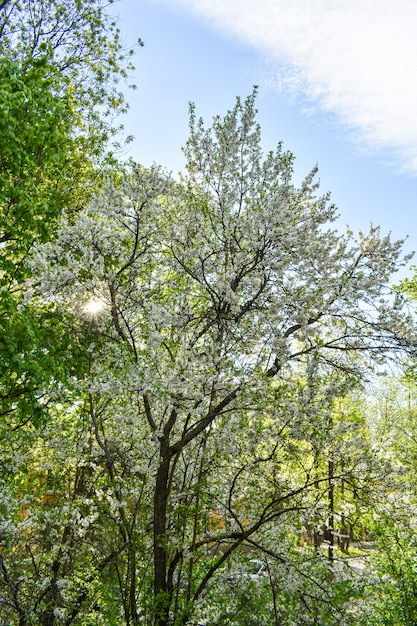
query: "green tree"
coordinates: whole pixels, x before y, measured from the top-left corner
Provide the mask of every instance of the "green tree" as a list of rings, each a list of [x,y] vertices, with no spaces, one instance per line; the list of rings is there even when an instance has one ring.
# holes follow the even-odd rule
[[[366,592],[357,609],[357,623],[372,626],[382,625],[391,626],[415,625],[417,621],[417,578],[416,574],[417,556],[415,533],[415,517],[413,513],[413,508],[406,505],[403,510],[392,507],[389,513],[385,512],[380,515],[374,525],[374,534],[376,542],[376,549],[368,566]]]
[[[117,27],[108,11],[109,3],[98,0],[12,0],[0,3],[0,128],[2,136],[0,155],[0,442],[1,469],[0,540],[1,619],[21,624],[54,622],[56,587],[54,573],[67,545],[72,544],[74,557],[79,540],[64,529],[59,540],[60,519],[52,506],[59,491],[69,501],[77,498],[82,471],[69,448],[69,441],[77,441],[77,432],[67,433],[62,412],[52,408],[64,383],[68,394],[72,384],[89,367],[80,351],[79,335],[73,333],[67,314],[44,302],[37,306],[26,306],[22,282],[31,274],[27,261],[35,245],[53,239],[61,214],[74,217],[100,186],[104,171],[113,158],[111,151],[117,149],[118,128],[114,118],[125,109],[125,102],[116,85],[126,78],[130,68],[130,52],[123,48]],[[44,422],[49,410],[63,425],[62,446],[68,445],[69,461],[59,471],[52,457],[53,446]],[[75,616],[81,596],[74,579],[72,610]],[[83,552],[70,568],[85,567],[89,560]],[[90,575],[107,563],[104,557],[90,567]],[[45,389],[54,390],[54,402]],[[10,543],[15,527],[20,531]],[[68,410],[68,402],[63,401],[63,411]],[[65,483],[63,470],[71,480]]]
[[[80,2],[73,0],[41,0],[35,3],[28,0],[13,0],[0,6],[0,130],[2,137],[0,152],[0,352],[1,374],[0,385],[1,415],[17,410],[17,419],[40,415],[41,406],[36,399],[45,380],[58,375],[63,363],[60,350],[66,328],[58,325],[59,315],[27,310],[21,300],[21,283],[29,270],[24,261],[36,243],[48,241],[54,234],[58,220],[64,210],[71,216],[83,206],[100,183],[100,177],[117,130],[111,120],[125,108],[123,98],[117,91],[118,80],[126,78],[129,67],[129,52],[123,49],[117,27],[107,11],[107,4],[99,0]],[[51,357],[56,347],[56,358]]]
[[[106,157],[110,139],[117,131],[110,121],[126,107],[122,96],[117,90],[117,83],[128,74],[130,52],[123,49],[117,27],[106,10],[107,3],[97,0],[79,2],[75,0],[41,0],[35,3],[28,0],[12,0],[0,13],[1,92],[2,130],[3,139],[1,153],[2,181],[0,191],[2,260],[7,276],[15,274],[19,253],[27,251],[36,240],[46,241],[50,237],[57,219],[63,210],[75,210],[85,203],[97,183],[95,170]]]

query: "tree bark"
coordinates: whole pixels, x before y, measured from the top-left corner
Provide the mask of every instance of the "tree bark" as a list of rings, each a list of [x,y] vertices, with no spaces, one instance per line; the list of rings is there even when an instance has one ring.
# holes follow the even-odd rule
[[[334,536],[335,538],[334,529],[334,482],[333,484],[334,476],[334,463],[333,459],[329,459],[328,464],[328,501],[329,507],[328,528],[329,532],[328,537],[329,537],[328,556],[330,563],[334,563]]]
[[[168,437],[165,435],[161,438],[160,455],[160,463],[157,473],[154,498],[154,539],[153,548],[154,556],[154,579],[155,617],[154,622],[155,626],[168,626],[170,598],[167,587],[167,548],[166,525],[168,498],[168,483],[170,462],[169,445]]]

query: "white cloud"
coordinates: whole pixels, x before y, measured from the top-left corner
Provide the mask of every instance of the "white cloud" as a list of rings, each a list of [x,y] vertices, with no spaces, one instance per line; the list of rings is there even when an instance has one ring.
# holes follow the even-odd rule
[[[354,130],[360,140],[375,149],[387,149],[400,157],[405,169],[417,175],[417,35],[417,0],[170,0],[173,4],[191,9],[209,20],[224,31],[233,33],[277,61],[277,73],[287,89],[292,88],[338,118],[340,122]]]

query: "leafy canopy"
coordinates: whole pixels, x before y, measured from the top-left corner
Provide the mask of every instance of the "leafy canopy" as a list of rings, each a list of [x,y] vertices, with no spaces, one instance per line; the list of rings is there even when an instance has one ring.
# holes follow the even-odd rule
[[[305,595],[305,572],[282,538],[289,527],[294,536],[305,526],[322,524],[340,505],[343,479],[345,492],[365,491],[367,476],[377,476],[365,442],[350,455],[358,425],[333,413],[335,400],[354,388],[374,362],[401,354],[415,342],[415,332],[400,295],[387,286],[392,272],[402,263],[401,242],[392,242],[373,227],[367,234],[337,233],[331,225],[336,213],[327,196],[318,195],[314,169],[298,189],[291,181],[293,157],[279,145],[274,153],[262,154],[254,93],[222,117],[216,117],[209,128],[191,112],[186,171],[177,183],[156,166],[148,170],[134,163],[116,168],[89,204],[75,215],[63,214],[53,241],[37,245],[30,258],[31,278],[25,285],[28,311],[46,306],[65,320],[78,349],[79,368],[67,382],[63,378],[57,402],[54,388],[43,387],[50,404],[46,433],[54,432],[51,447],[68,461],[68,472],[74,476],[70,496],[61,488],[54,533],[61,537],[67,557],[45,566],[60,573],[74,593],[74,579],[81,577],[83,591],[74,605],[72,594],[58,591],[50,577],[48,610],[81,611],[90,590],[89,581],[102,578],[120,587],[125,621],[161,626],[186,624],[202,610],[207,589],[247,545],[297,573],[295,588]],[[58,437],[61,404],[72,406],[71,417],[83,436]],[[77,511],[77,525],[65,509],[69,498]],[[118,583],[106,565],[115,558],[118,569]],[[344,501],[346,515],[357,510],[351,501]],[[71,546],[77,546],[77,559],[71,557]],[[342,459],[329,462],[337,450]],[[70,343],[65,361],[73,355]]]

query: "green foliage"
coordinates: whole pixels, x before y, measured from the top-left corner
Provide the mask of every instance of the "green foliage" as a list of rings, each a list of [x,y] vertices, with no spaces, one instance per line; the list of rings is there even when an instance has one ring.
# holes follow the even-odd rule
[[[47,53],[51,55],[54,67],[61,77],[63,91],[72,87],[77,108],[83,111],[83,122],[87,127],[93,120],[98,130],[111,129],[105,116],[119,112],[126,106],[121,95],[117,90],[118,80],[126,78],[132,68],[129,58],[133,52],[123,46],[116,23],[109,10],[114,1],[92,0],[37,0],[36,4],[29,0],[12,0],[0,11],[0,50],[3,55],[19,61],[23,69],[32,65],[33,61]]]
[[[76,186],[72,177],[73,172],[80,171],[80,164],[77,158],[78,147],[73,135],[74,117],[70,98],[58,93],[59,75],[51,69],[53,65],[51,58],[46,55],[33,61],[30,67],[23,69],[18,62],[6,57],[0,60],[0,107],[2,111],[0,118],[0,131],[4,139],[0,152],[2,175],[0,185],[1,237],[2,247],[0,253],[0,277],[3,288],[14,289],[24,273],[22,260],[35,242],[49,239],[58,218],[64,206],[70,206]],[[81,168],[89,167],[86,162]]]
[[[318,197],[314,170],[297,189],[291,181],[292,156],[281,149],[263,156],[253,94],[207,128],[191,113],[186,172],[178,184],[156,166],[148,170],[135,163],[113,168],[84,208],[71,199],[60,217],[52,210],[49,230],[44,234],[35,221],[25,233],[31,244],[21,252],[22,274],[6,273],[13,290],[9,300],[4,298],[4,329],[11,327],[3,348],[4,362],[2,437],[7,451],[1,478],[4,549],[0,552],[7,618],[46,625],[112,623],[151,626],[184,626],[200,620],[232,626],[274,624],[349,624],[350,616],[343,605],[352,594],[352,575],[309,544],[317,530],[337,531],[336,522],[354,521],[373,500],[369,485],[379,487],[380,467],[371,450],[361,403],[352,395],[377,352],[379,359],[404,350],[414,340],[413,329],[400,301],[380,288],[401,261],[401,242],[392,242],[373,227],[367,235],[341,236],[329,227],[336,215],[326,196]],[[46,64],[57,61],[57,86],[53,82],[46,102],[76,124],[62,138],[65,155],[70,142],[82,147],[85,136],[78,120],[95,120],[70,88],[75,75],[62,64],[62,51],[52,35]],[[244,575],[249,555],[257,554],[267,562],[267,576],[257,581]],[[15,39],[17,67],[32,35],[31,28]],[[53,147],[44,165],[46,196],[56,153]],[[77,60],[94,81],[103,79],[81,55]],[[80,147],[87,169],[94,166]],[[43,8],[59,6],[45,0]]]
[[[112,126],[111,119],[123,109],[123,98],[116,90],[118,80],[127,76],[129,51],[123,50],[118,30],[106,10],[106,5],[100,0],[81,2],[74,0],[41,0],[35,3],[28,0],[13,0],[0,12],[0,95],[0,130],[3,139],[0,152],[2,174],[0,188],[1,240],[2,244],[0,278],[4,285],[10,277],[21,280],[21,256],[26,254],[35,241],[45,241],[51,237],[58,217],[64,209],[74,211],[89,199],[93,181],[97,186],[97,176],[93,171],[103,160],[108,142],[117,129]]]
[[[16,428],[30,419],[37,428],[47,414],[48,408],[45,390],[50,385],[58,386],[64,381],[69,388],[72,376],[79,374],[85,369],[78,339],[68,330],[68,319],[64,322],[62,312],[50,306],[40,308],[36,310],[32,307],[16,306],[16,301],[5,290],[0,293],[2,310],[0,318],[0,370],[2,374],[0,381],[0,416],[6,420],[10,427]]]
[[[10,0],[0,3],[0,169],[0,581],[0,621],[24,625],[62,623],[61,604],[55,599],[62,594],[70,608],[64,618],[69,622],[75,619],[79,606],[88,594],[91,599],[85,610],[84,624],[112,623],[120,624],[118,586],[113,582],[96,584],[97,573],[108,564],[100,554],[82,550],[82,534],[73,533],[72,521],[90,515],[90,507],[79,496],[88,492],[84,466],[78,457],[77,447],[84,431],[71,402],[78,379],[88,371],[88,349],[94,337],[84,337],[82,346],[78,326],[88,324],[87,320],[74,319],[48,299],[39,300],[37,307],[26,303],[22,282],[30,275],[28,259],[35,245],[53,239],[59,219],[64,212],[71,218],[86,204],[102,182],[103,168],[114,159],[108,150],[117,148],[114,117],[125,109],[123,97],[117,91],[118,81],[126,78],[130,67],[130,52],[122,47],[118,30],[108,12],[108,3],[97,0]],[[57,571],[65,571],[65,590],[61,592]],[[48,430],[48,423],[56,421],[58,430]],[[66,558],[69,545],[74,551]]]
[[[196,622],[205,623],[209,626],[227,625],[232,626],[289,626],[316,625],[329,626],[355,624],[354,620],[346,611],[346,604],[354,593],[355,582],[351,578],[348,569],[339,568],[333,571],[326,560],[309,551],[282,550],[286,542],[283,537],[280,558],[257,554],[255,550],[234,559],[227,573],[222,572],[211,582],[199,604]],[[256,553],[260,563],[265,563],[261,575],[250,575],[260,565],[254,566],[253,557]]]
[[[372,559],[371,582],[362,605],[363,613],[360,623],[369,626],[415,626],[417,622],[417,547],[415,530],[411,527],[409,519],[403,519],[396,517],[382,517],[376,525],[374,530],[377,549]]]
[[[0,132],[2,139],[0,150],[0,354],[1,370],[0,387],[1,415],[16,412],[16,424],[31,416],[36,425],[45,409],[42,399],[45,385],[68,375],[75,366],[77,354],[73,353],[73,365],[69,367],[68,352],[75,344],[59,321],[61,313],[48,306],[30,310],[22,303],[21,282],[30,272],[25,260],[35,244],[50,240],[54,235],[58,221],[64,210],[72,216],[91,198],[92,190],[100,185],[100,170],[109,156],[106,151],[116,130],[108,120],[123,110],[123,99],[116,91],[118,80],[126,77],[130,66],[129,52],[123,49],[117,28],[107,11],[107,5],[100,0],[40,0],[34,3],[28,0],[13,0],[0,5]],[[64,344],[67,358],[63,358]]]

